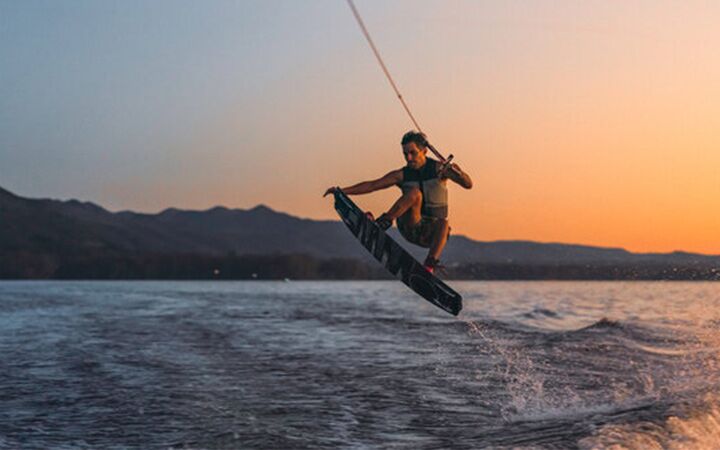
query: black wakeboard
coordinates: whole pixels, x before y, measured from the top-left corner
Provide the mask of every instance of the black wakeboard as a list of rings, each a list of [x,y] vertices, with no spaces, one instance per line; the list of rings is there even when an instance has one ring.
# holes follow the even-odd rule
[[[409,253],[388,235],[372,220],[345,194],[338,188],[334,193],[335,199],[335,208],[343,221],[364,247],[389,271],[420,296],[442,309],[454,315],[458,315],[462,308],[462,297],[446,284],[429,272]]]

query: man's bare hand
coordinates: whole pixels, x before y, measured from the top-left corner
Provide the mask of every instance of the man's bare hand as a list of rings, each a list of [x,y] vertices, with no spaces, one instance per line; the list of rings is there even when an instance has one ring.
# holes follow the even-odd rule
[[[451,163],[444,167],[439,173],[441,178],[446,178],[451,180],[455,182],[461,186],[467,189],[472,189],[472,180],[457,164]]]
[[[461,175],[462,171],[458,165],[454,163],[450,163],[443,168],[440,173],[440,176],[444,178],[449,178],[453,174],[457,175]]]

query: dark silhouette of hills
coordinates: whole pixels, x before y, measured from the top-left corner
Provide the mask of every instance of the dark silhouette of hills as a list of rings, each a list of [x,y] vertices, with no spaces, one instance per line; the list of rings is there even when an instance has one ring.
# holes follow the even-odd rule
[[[239,254],[305,253],[326,257],[338,255],[359,255],[357,244],[348,238],[338,222],[305,220],[274,211],[261,205],[249,210],[231,209],[217,207],[204,211],[187,211],[171,208],[156,214],[143,214],[126,211],[113,213],[91,203],[83,203],[75,200],[63,201],[44,199],[24,199],[2,189],[0,193],[0,252],[17,251],[52,253],[78,252],[139,253],[170,253],[222,255],[232,252]]]
[[[706,255],[677,251],[670,253],[633,253],[621,248],[610,248],[581,245],[554,243],[541,243],[529,241],[505,241],[483,242],[475,241],[463,236],[454,236],[448,243],[445,254],[453,261],[463,263],[476,262],[499,263],[530,263],[537,264],[560,263],[592,264],[605,263],[634,263],[638,264],[649,263],[684,264],[692,263],[713,264],[720,264],[720,255]]]
[[[203,211],[192,211],[169,208],[157,214],[142,214],[129,211],[111,212],[90,202],[22,198],[0,187],[0,278],[43,278],[50,277],[83,278],[195,278],[201,275],[248,277],[257,272],[252,267],[266,267],[262,272],[308,278],[384,277],[340,221],[319,221],[299,218],[273,210],[263,205],[247,210],[218,207]],[[632,273],[663,279],[674,268],[700,270],[704,279],[713,278],[714,268],[720,266],[720,257],[680,252],[665,254],[635,254],[623,249],[522,241],[479,242],[462,236],[452,236],[443,257],[456,276],[464,278],[504,278],[504,274],[524,278],[543,278],[543,273],[552,273],[554,279],[573,273],[580,278],[627,278]],[[407,244],[408,248],[421,258],[425,251]],[[652,269],[653,276],[642,272]],[[285,271],[270,270],[282,266]]]

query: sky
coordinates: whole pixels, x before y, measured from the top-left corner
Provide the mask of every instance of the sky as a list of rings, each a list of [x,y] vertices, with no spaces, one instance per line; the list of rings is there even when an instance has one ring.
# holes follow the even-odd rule
[[[344,0],[153,1],[119,0],[0,0],[0,186],[22,196],[92,201],[114,211],[158,212],[166,208],[205,209],[218,205],[243,209],[262,204],[303,218],[336,219],[330,199],[320,197],[326,188],[376,178],[404,165],[399,139],[412,125],[380,69]],[[609,1],[358,0],[354,1],[412,112],[435,146],[456,161],[475,181],[472,191],[450,186],[450,219],[453,232],[481,240],[527,240],[619,247],[641,252],[687,251],[720,254],[720,51],[720,2],[647,0]],[[355,198],[362,208],[384,212],[400,192],[393,189]]]

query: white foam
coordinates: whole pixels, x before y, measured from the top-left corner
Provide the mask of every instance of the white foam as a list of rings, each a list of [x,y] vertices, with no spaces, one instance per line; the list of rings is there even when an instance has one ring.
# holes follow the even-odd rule
[[[720,449],[720,408],[718,404],[718,398],[714,395],[708,395],[705,399],[705,403],[701,407],[682,415],[671,415],[661,424],[646,422],[618,425],[607,425],[602,427],[592,436],[581,440],[578,444],[580,449],[613,449],[644,450],[648,449],[677,450],[715,450]]]

